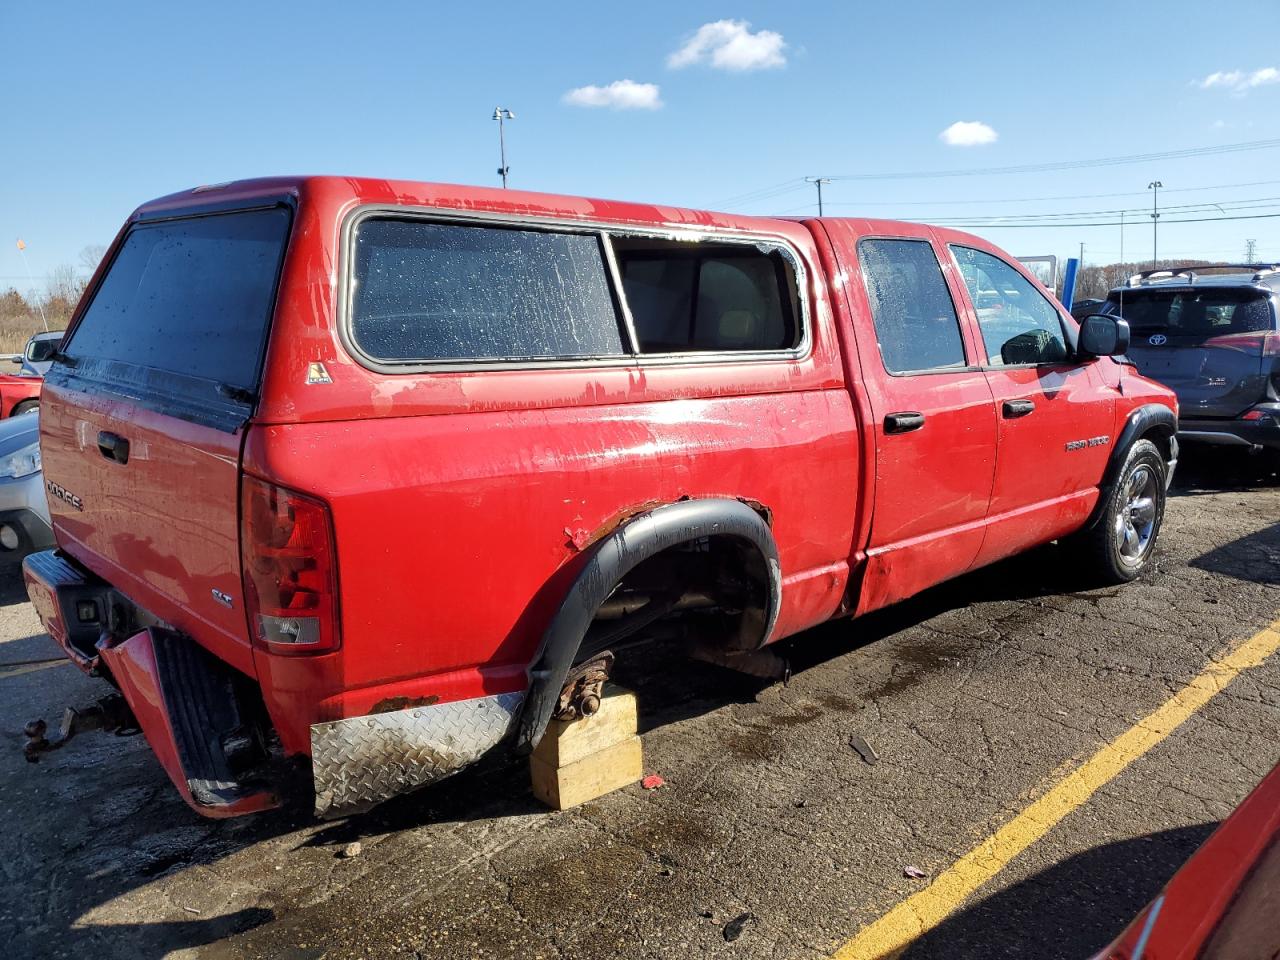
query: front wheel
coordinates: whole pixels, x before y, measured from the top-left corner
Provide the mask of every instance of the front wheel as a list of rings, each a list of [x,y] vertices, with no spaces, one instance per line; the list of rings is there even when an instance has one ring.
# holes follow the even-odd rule
[[[11,412],[10,417],[17,416],[31,412],[37,411],[39,407],[39,401],[36,399],[29,399],[21,402],[16,405]]]
[[[1165,511],[1167,466],[1159,448],[1149,440],[1138,440],[1132,445],[1101,515],[1093,526],[1075,535],[1071,544],[1077,551],[1081,561],[1081,572],[1095,580],[1110,584],[1129,582],[1141,575],[1152,557]]]

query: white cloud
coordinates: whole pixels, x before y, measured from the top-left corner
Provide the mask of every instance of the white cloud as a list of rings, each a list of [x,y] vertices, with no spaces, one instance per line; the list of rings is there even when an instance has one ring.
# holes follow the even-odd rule
[[[569,90],[563,97],[563,102],[573,106],[593,108],[608,108],[616,110],[657,110],[663,106],[658,85],[650,83],[639,83],[629,79],[622,79],[603,86],[589,85]]]
[[[708,63],[714,68],[738,72],[783,67],[786,63],[785,51],[787,45],[782,35],[776,32],[762,29],[753,33],[747,21],[725,19],[704,24],[679,48],[667,57],[667,67],[677,69],[697,64]]]
[[[1248,72],[1237,70],[1214,72],[1196,83],[1201,89],[1225,89],[1235,94],[1242,95],[1251,89],[1280,82],[1280,70],[1275,67],[1267,67]]]
[[[940,139],[945,143],[952,146],[974,146],[990,144],[998,140],[998,134],[992,127],[985,123],[978,121],[957,121],[948,127],[939,134]]]

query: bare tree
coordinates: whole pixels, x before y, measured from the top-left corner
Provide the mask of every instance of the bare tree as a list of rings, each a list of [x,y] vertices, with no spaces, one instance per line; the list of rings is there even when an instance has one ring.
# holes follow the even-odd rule
[[[80,252],[78,258],[80,269],[87,276],[91,276],[96,270],[107,250],[107,246],[100,244],[86,245]]]
[[[68,264],[63,264],[53,268],[47,279],[47,299],[52,300],[59,299],[73,303],[77,302],[86,285],[87,281],[78,274],[74,267]]]

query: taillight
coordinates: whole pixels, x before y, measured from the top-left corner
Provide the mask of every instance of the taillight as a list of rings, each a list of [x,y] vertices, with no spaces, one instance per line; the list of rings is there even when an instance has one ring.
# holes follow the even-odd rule
[[[277,654],[309,654],[332,651],[340,645],[336,562],[330,512],[324,502],[245,475],[241,491],[242,510],[241,537],[244,590],[254,644]]]
[[[1262,355],[1265,357],[1275,357],[1280,358],[1280,333],[1272,332],[1264,335],[1262,342]]]

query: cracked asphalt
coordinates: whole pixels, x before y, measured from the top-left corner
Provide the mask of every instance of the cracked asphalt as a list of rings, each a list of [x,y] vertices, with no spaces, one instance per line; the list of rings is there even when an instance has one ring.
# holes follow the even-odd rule
[[[56,661],[14,571],[0,574],[0,909],[0,937],[12,957],[185,958],[752,957],[797,959],[825,957],[1005,822],[1054,781],[1201,671],[1208,660],[1280,617],[1280,481],[1247,460],[1187,456],[1166,519],[1156,570],[1124,589],[1084,589],[1054,546],[973,574],[868,619],[827,625],[786,644],[796,672],[788,685],[769,685],[713,667],[656,655],[617,678],[639,692],[646,770],[661,773],[668,785],[650,793],[633,786],[572,811],[552,814],[532,801],[522,765],[498,760],[358,818],[323,824],[293,812],[215,823],[189,813],[140,739],[89,735],[29,766],[21,756],[23,722],[105,694],[105,686]],[[1248,672],[1016,859],[954,915],[911,947],[908,958],[1087,957],[1120,930],[1280,757],[1280,664],[1272,660]],[[880,759],[869,764],[849,743],[856,734],[873,746]],[[737,938],[725,927],[748,913]],[[340,854],[358,839],[359,856]]]

